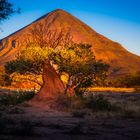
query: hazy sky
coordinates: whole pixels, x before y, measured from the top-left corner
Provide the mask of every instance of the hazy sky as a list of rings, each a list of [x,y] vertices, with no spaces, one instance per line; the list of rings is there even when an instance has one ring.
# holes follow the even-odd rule
[[[139,55],[140,55],[140,4],[140,0],[8,0],[13,3],[15,7],[19,7],[23,10],[21,10],[21,14],[16,14],[12,16],[7,20],[0,24],[0,28],[2,31],[2,33],[0,33],[0,38],[7,36],[12,33],[30,23],[41,16],[51,11],[60,8],[58,9],[63,9],[67,11],[80,19],[93,28],[93,29],[109,38],[120,43],[121,44],[130,51]]]

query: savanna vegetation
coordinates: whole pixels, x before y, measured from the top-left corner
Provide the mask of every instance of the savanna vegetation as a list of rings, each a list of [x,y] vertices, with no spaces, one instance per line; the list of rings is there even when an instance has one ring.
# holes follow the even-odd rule
[[[109,66],[102,61],[97,61],[91,49],[92,45],[80,43],[78,44],[73,42],[70,32],[63,30],[54,30],[49,27],[49,25],[36,24],[26,36],[28,37],[23,41],[22,48],[15,60],[10,61],[5,64],[4,68],[0,68],[0,86],[4,87],[0,89],[0,139],[4,139],[8,140],[12,139],[16,140],[29,139],[33,140],[38,139],[88,139],[93,139],[93,137],[100,139],[110,139],[114,138],[121,139],[139,139],[140,99],[140,95],[136,93],[127,93],[102,91],[104,92],[92,91],[91,87],[101,86],[108,87],[135,87],[136,91],[139,92],[140,80],[140,72],[134,75],[130,75],[113,80],[107,79]],[[8,16],[17,11],[13,10],[12,5],[6,0],[0,0],[0,21],[6,19]],[[23,90],[11,90],[9,87],[21,88]],[[25,90],[27,87],[33,90]],[[39,92],[35,92],[37,88]]]
[[[113,79],[105,79],[105,81],[103,85],[105,87],[109,87],[124,88],[134,88],[136,92],[140,92],[140,72],[138,72],[134,74],[128,74],[130,75],[123,76]]]
[[[93,52],[89,49],[91,49],[91,45],[85,44],[75,44],[72,40],[70,33],[65,31],[55,31],[47,28],[42,25],[43,24],[39,24],[34,26],[30,31],[28,38],[25,42],[20,53],[18,54],[17,59],[9,62],[5,66],[5,71],[8,76],[14,73],[25,74],[30,74],[35,78],[31,80],[41,86],[41,90],[39,91],[39,95],[46,96],[54,96],[60,93],[66,94],[70,95],[70,96],[80,92],[81,89],[90,86],[98,79],[106,76],[109,66],[101,61],[96,61],[94,57]],[[42,81],[40,81],[36,78],[40,75],[42,75]],[[65,81],[62,81],[60,77],[65,77]]]
[[[117,87],[133,87],[140,86],[140,72],[135,73],[137,74],[133,74],[125,76],[124,76],[113,81],[112,79],[112,84],[111,82],[112,86]]]

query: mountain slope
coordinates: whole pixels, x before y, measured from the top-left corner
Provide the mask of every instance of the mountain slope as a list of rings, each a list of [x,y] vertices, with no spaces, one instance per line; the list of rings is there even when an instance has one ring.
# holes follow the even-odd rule
[[[51,28],[58,29],[66,29],[70,30],[73,37],[73,40],[78,43],[87,43],[92,45],[92,51],[93,51],[96,58],[96,59],[105,61],[106,63],[110,64],[111,68],[110,69],[110,75],[115,76],[127,74],[136,72],[140,70],[140,57],[136,55],[129,52],[119,44],[115,42],[114,42],[107,38],[101,35],[79,20],[70,14],[62,10],[58,9],[45,15],[40,18],[29,25],[20,30],[5,38],[1,40],[0,45],[0,65],[4,65],[7,61],[14,59],[18,51],[21,49],[23,41],[26,35],[33,26],[34,25],[40,23],[49,25]]]

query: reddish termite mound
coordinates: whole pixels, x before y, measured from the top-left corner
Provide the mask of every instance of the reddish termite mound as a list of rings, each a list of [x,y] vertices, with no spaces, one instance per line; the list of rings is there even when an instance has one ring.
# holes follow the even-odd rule
[[[65,88],[63,82],[61,80],[59,75],[50,63],[48,63],[48,64],[44,66],[42,78],[43,80],[43,84],[40,90],[36,96],[35,97],[36,100],[41,100],[52,99],[56,98],[61,95],[64,95],[64,90]]]

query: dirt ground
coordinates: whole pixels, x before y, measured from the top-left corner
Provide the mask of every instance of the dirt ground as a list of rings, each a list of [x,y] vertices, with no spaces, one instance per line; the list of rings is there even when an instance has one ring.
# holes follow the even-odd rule
[[[140,140],[140,118],[132,118],[122,117],[121,115],[107,112],[93,112],[86,110],[80,110],[87,113],[83,116],[74,116],[72,112],[68,111],[58,111],[54,109],[49,108],[46,103],[38,102],[27,102],[29,103],[24,103],[17,106],[11,106],[7,108],[1,107],[0,122],[0,140]],[[114,98],[119,101],[129,100],[133,100],[136,98],[139,102],[140,95],[135,94],[111,94],[105,95],[113,101]]]

